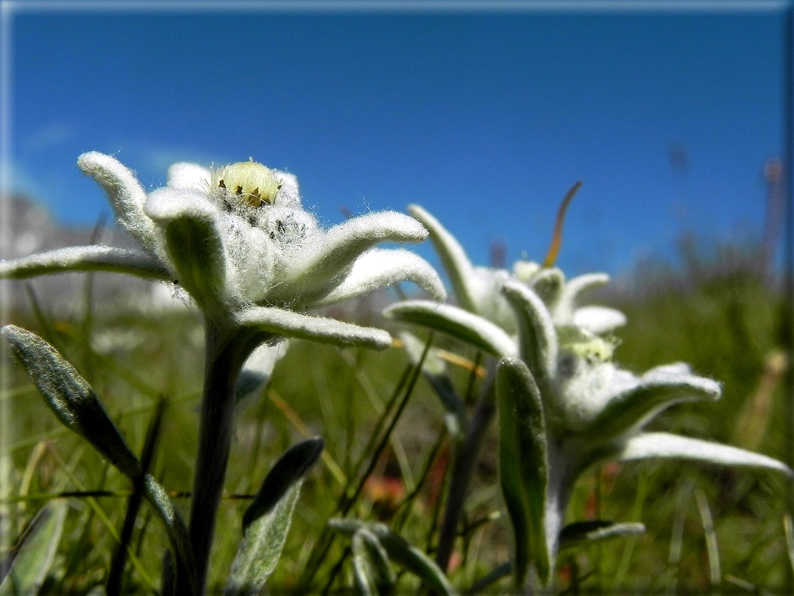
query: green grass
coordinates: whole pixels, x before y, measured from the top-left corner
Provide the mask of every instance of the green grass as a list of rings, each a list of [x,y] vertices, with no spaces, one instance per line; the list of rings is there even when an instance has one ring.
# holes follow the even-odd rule
[[[774,474],[668,461],[597,468],[579,481],[567,518],[644,522],[648,533],[561,555],[557,576],[560,591],[618,593],[784,592],[789,565],[784,534],[786,481]],[[679,360],[724,384],[724,398],[717,404],[677,405],[653,422],[652,428],[744,446],[784,460],[788,429],[780,381],[765,401],[758,393],[768,355],[778,348],[781,298],[746,262],[734,263],[720,251],[708,257],[690,251],[688,264],[680,271],[659,267],[641,272],[642,293],[613,295],[608,302],[626,312],[630,325],[618,331],[617,361],[636,371]],[[381,353],[338,349],[293,341],[265,393],[240,408],[226,484],[228,494],[252,495],[277,457],[307,433],[325,438],[328,452],[305,482],[283,556],[268,583],[271,593],[294,591],[328,518],[334,515],[346,481],[353,491],[370,463],[372,433],[389,425],[378,422],[407,367],[407,359],[397,347]],[[134,451],[140,453],[159,395],[170,400],[153,469],[169,492],[190,490],[203,365],[200,321],[188,315],[93,317],[92,322],[49,320],[19,314],[13,322],[42,334],[89,380]],[[0,511],[14,541],[53,492],[109,490],[114,496],[68,498],[70,507],[59,551],[42,594],[83,593],[104,581],[125,513],[130,483],[92,451],[85,441],[63,430],[19,369],[13,365],[2,399],[9,402],[13,414],[3,456],[6,492]],[[438,491],[449,454],[441,406],[427,383],[420,378],[360,498],[352,505],[350,516],[398,524],[403,537],[421,548],[434,544]],[[496,429],[491,430],[468,502],[451,581],[463,591],[509,558],[510,530],[500,513],[496,452]],[[165,534],[144,506],[130,545],[144,573],[128,562],[124,588],[130,593],[151,593],[159,582],[162,552],[168,547]],[[246,498],[224,499],[219,515],[209,585],[222,586],[239,541]],[[338,591],[354,586],[349,558],[335,573],[335,565],[345,558],[346,539],[336,538],[319,568],[313,586]],[[716,541],[721,583],[711,587],[707,541]],[[472,378],[468,371],[452,365],[459,392],[464,393]],[[416,582],[405,574],[398,585],[403,591],[416,591]],[[475,354],[441,341],[443,346],[474,360]],[[493,584],[492,590],[506,590],[509,579]],[[186,516],[188,498],[175,498]],[[704,522],[704,514],[713,518],[713,534]],[[416,499],[403,501],[416,488]]]

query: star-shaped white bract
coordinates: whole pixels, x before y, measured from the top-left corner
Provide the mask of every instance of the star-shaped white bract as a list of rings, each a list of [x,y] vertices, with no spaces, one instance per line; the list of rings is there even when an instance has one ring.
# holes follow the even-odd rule
[[[271,201],[254,206],[230,189],[212,186],[213,172],[196,164],[180,163],[169,168],[168,185],[147,194],[131,171],[113,157],[92,151],[79,157],[78,166],[106,190],[118,222],[142,245],[138,250],[96,246],[61,249],[12,261],[0,262],[0,278],[16,279],[51,273],[98,270],[121,272],[173,283],[186,290],[207,318],[223,325],[257,328],[269,335],[303,337],[331,343],[362,345],[382,348],[390,345],[390,337],[382,330],[368,329],[325,318],[305,315],[304,310],[355,297],[399,281],[413,281],[437,299],[446,295],[438,275],[423,259],[405,250],[382,250],[374,247],[381,242],[420,242],[428,235],[423,226],[411,217],[388,211],[359,216],[324,231],[311,213],[303,210],[296,177],[246,161],[242,164],[274,179],[278,189]]]
[[[514,571],[518,590],[533,565],[542,583],[547,584],[557,554],[566,509],[575,481],[590,465],[609,460],[625,461],[650,458],[683,458],[730,465],[767,468],[794,475],[786,465],[766,456],[716,443],[660,432],[643,432],[643,427],[662,410],[680,401],[717,400],[722,392],[718,382],[693,374],[688,365],[681,363],[660,366],[638,376],[612,363],[614,344],[600,335],[626,323],[624,315],[606,307],[578,307],[578,299],[584,291],[608,282],[605,274],[586,274],[566,282],[561,271],[521,260],[512,273],[472,267],[457,241],[430,214],[415,206],[410,211],[427,226],[449,276],[460,306],[410,300],[387,307],[385,316],[441,331],[499,358],[496,383],[500,426],[500,482],[515,532]],[[500,301],[510,310],[511,318],[506,317]]]

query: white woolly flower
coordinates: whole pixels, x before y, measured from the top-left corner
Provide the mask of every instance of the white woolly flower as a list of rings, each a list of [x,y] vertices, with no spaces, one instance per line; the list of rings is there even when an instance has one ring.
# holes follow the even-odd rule
[[[105,189],[119,222],[142,245],[140,251],[98,246],[61,249],[12,261],[0,262],[0,278],[22,278],[74,270],[107,270],[163,280],[185,289],[209,319],[223,325],[256,328],[272,336],[295,336],[341,344],[359,344],[382,348],[390,344],[390,336],[381,330],[367,329],[323,318],[303,315],[300,311],[361,295],[398,281],[413,281],[436,298],[444,298],[444,287],[433,268],[418,256],[403,250],[380,250],[373,247],[380,242],[420,242],[428,233],[417,220],[396,212],[372,213],[351,219],[328,230],[321,229],[313,215],[302,208],[296,176],[250,161],[236,164],[214,171],[189,163],[174,164],[168,171],[168,185],[147,194],[131,171],[111,156],[89,151],[78,158],[78,166]]]
[[[607,460],[625,461],[650,458],[682,458],[738,466],[751,466],[777,470],[794,478],[794,472],[775,459],[733,447],[667,433],[642,431],[644,426],[662,410],[680,401],[717,400],[722,392],[718,382],[693,374],[687,364],[677,363],[657,367],[639,376],[618,366],[612,361],[615,346],[610,339],[599,336],[626,322],[621,312],[603,307],[577,307],[581,292],[608,282],[606,274],[586,274],[566,281],[561,271],[521,260],[512,274],[472,267],[460,245],[434,218],[415,205],[410,210],[428,228],[450,278],[460,306],[417,300],[393,304],[383,312],[387,317],[441,331],[499,358],[496,383],[500,426],[500,477],[505,503],[516,531],[514,569],[517,590],[522,587],[531,565],[544,585],[548,582],[560,544],[581,530],[595,538],[642,530],[636,525],[581,522],[563,529],[564,515],[576,479],[591,465]],[[509,319],[496,304],[503,303],[512,313]]]

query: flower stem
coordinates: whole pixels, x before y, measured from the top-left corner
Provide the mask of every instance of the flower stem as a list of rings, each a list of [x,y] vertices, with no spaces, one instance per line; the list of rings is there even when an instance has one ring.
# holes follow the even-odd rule
[[[443,571],[447,571],[467,493],[478,461],[486,432],[495,413],[495,397],[494,388],[495,368],[491,362],[486,383],[474,412],[462,446],[456,455],[447,492],[445,512],[436,553],[436,562]]]
[[[235,388],[239,372],[247,357],[262,340],[261,334],[228,327],[207,318],[206,323],[206,362],[204,388],[201,408],[198,451],[196,461],[189,532],[197,570],[196,594],[201,595],[205,592],[217,512],[222,494],[233,432],[233,422],[235,402]]]

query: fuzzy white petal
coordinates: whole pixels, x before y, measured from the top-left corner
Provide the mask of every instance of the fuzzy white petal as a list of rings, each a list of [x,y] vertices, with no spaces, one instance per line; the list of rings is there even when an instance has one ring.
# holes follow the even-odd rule
[[[272,334],[303,339],[343,346],[358,346],[383,349],[392,345],[391,335],[381,329],[367,328],[328,318],[306,315],[283,309],[270,307],[250,307],[236,314],[236,323],[242,327],[256,328]]]
[[[615,459],[622,461],[628,461],[655,458],[676,458],[696,460],[724,465],[766,468],[782,472],[790,478],[794,478],[794,472],[782,462],[767,456],[730,446],[668,433],[656,432],[658,433],[642,433],[627,440]]]
[[[126,229],[148,249],[165,261],[165,256],[154,223],[144,214],[144,206],[148,197],[132,171],[111,156],[96,152],[86,152],[79,157],[77,163],[82,171],[96,180],[105,191],[108,196],[119,223]]]
[[[388,307],[383,311],[383,315],[389,318],[419,325],[446,333],[464,342],[501,357],[510,357],[518,355],[518,347],[515,341],[500,328],[486,319],[455,306],[430,301],[414,300],[401,302]]]
[[[307,293],[318,291],[343,273],[362,254],[380,242],[419,242],[427,238],[427,231],[419,222],[408,216],[395,212],[379,212],[356,217],[332,228],[324,235],[315,237],[312,242],[306,243],[295,256],[287,273],[287,283],[299,285]]]
[[[435,270],[421,257],[404,249],[372,249],[357,259],[350,272],[341,283],[328,294],[316,302],[312,306],[321,306],[363,295],[400,281],[413,281],[437,300],[445,300],[446,294],[443,283]]]
[[[168,170],[168,186],[173,188],[190,189],[205,192],[210,188],[211,171],[197,164],[186,162],[180,162],[170,166]]]
[[[409,212],[427,227],[430,232],[430,237],[440,257],[452,285],[454,293],[461,307],[471,312],[477,312],[476,290],[473,288],[476,283],[473,272],[473,267],[463,248],[454,236],[448,232],[440,222],[428,212],[418,205],[409,205]]]
[[[575,277],[569,280],[565,285],[556,308],[555,317],[555,323],[559,325],[572,324],[574,315],[579,298],[581,294],[592,289],[602,286],[608,283],[610,278],[606,273],[591,273]]]
[[[627,322],[626,316],[618,310],[606,307],[596,306],[586,306],[575,310],[573,314],[573,324],[583,328],[595,334],[601,334],[610,332],[619,327],[624,326]]]
[[[48,274],[62,273],[72,271],[104,271],[131,274],[150,279],[168,280],[173,276],[164,265],[148,253],[140,250],[123,249],[98,245],[65,248],[36,254],[16,260],[0,261],[0,279],[21,279]]]

